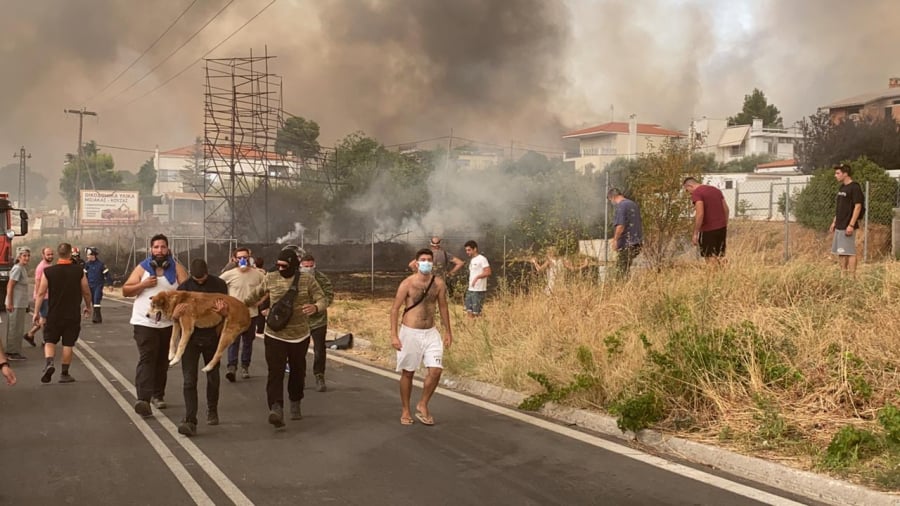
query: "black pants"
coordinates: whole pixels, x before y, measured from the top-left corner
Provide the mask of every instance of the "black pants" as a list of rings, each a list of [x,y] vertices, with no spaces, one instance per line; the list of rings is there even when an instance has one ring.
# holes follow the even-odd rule
[[[134,324],[134,336],[139,352],[139,361],[136,368],[136,377],[135,382],[138,400],[150,401],[152,397],[164,398],[167,379],[169,343],[172,331],[172,327],[160,328],[153,328]]]
[[[268,408],[277,403],[284,406],[284,377],[286,364],[290,366],[290,371],[288,375],[288,396],[291,401],[302,401],[305,382],[306,366],[306,357],[310,339],[308,338],[296,343],[290,343],[266,336],[264,340],[265,348],[265,356],[268,368],[268,375],[266,388]]]
[[[642,249],[642,245],[640,244],[627,246],[618,250],[617,255],[617,275],[623,278],[626,277],[632,265],[634,260],[640,253]]]
[[[198,380],[199,359],[202,355],[204,364],[209,363],[215,353],[218,343],[218,337],[200,337],[193,335],[186,347],[181,361],[184,381],[183,392],[186,410],[185,421],[197,424],[198,398],[197,386]],[[216,410],[219,398],[220,378],[220,363],[214,369],[206,373],[207,383],[206,390],[207,410]]]
[[[313,340],[314,354],[313,371],[315,375],[324,375],[326,364],[326,346],[325,344],[327,332],[327,325],[325,325],[311,330],[311,339]]]

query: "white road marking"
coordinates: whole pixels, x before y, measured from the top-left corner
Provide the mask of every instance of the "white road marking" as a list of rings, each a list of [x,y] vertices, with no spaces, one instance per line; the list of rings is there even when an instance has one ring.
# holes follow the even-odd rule
[[[176,425],[158,410],[154,410],[153,415],[173,438],[191,457],[206,474],[217,484],[224,494],[238,506],[253,506],[253,502],[188,438],[178,433]],[[135,392],[135,386],[117,371],[112,365],[90,346],[82,342],[82,348],[88,352],[92,358],[102,365],[116,380],[130,391]],[[143,430],[152,431],[144,420],[140,419],[131,406],[126,402],[120,393],[116,391],[116,395],[121,399],[120,406]],[[79,356],[84,362],[88,363],[83,357]]]
[[[193,478],[184,466],[150,427],[136,414],[123,396],[89,360],[88,361],[79,348],[87,346],[82,342],[80,347],[75,348],[74,353],[84,364],[87,369],[92,373],[147,440],[197,505],[214,505],[213,501]]]
[[[493,404],[471,396],[440,387],[435,393],[538,427],[580,441],[605,450],[694,480],[708,485],[770,505],[787,506],[803,506],[803,503],[794,501],[680,464],[673,462],[579,431],[505,407]],[[364,364],[345,358],[329,354],[328,359],[387,378],[398,379],[398,374]],[[414,380],[415,385],[422,388],[422,381]]]

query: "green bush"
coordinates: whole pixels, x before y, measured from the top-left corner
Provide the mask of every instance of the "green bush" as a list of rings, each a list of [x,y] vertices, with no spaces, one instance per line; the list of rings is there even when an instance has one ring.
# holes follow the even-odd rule
[[[842,469],[861,460],[872,456],[878,453],[882,447],[875,435],[868,431],[847,425],[843,427],[835,434],[826,450],[822,463],[826,468],[835,469]]]
[[[895,445],[900,445],[900,409],[892,405],[889,404],[879,411],[878,416],[878,420],[880,424],[885,431],[887,440]]]
[[[651,390],[634,395],[624,397],[610,406],[610,411],[617,416],[617,427],[624,432],[628,431],[637,432],[647,428],[663,419],[665,415],[664,405],[655,392]]]

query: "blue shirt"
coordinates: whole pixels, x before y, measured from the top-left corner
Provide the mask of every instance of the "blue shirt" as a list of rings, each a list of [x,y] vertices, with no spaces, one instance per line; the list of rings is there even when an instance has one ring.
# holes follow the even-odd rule
[[[614,219],[613,223],[614,227],[621,225],[624,226],[624,230],[617,243],[618,249],[642,244],[643,238],[642,223],[639,206],[636,203],[626,198],[616,204]]]
[[[89,284],[92,287],[100,285],[101,286],[105,284],[111,284],[109,269],[99,260],[92,261],[89,261],[84,264],[83,268]]]

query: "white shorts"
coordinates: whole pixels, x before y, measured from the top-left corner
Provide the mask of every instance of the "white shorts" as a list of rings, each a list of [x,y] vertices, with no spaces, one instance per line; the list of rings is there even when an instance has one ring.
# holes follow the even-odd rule
[[[426,368],[442,368],[443,342],[440,334],[435,327],[427,329],[414,329],[401,324],[399,332],[399,337],[401,344],[401,350],[397,352],[397,362],[396,371],[416,371],[422,362]]]

